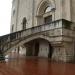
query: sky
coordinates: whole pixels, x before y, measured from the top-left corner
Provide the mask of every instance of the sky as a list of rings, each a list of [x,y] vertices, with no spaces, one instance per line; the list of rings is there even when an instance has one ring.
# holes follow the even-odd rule
[[[12,0],[0,0],[0,36],[10,33],[10,29],[11,19],[11,12],[12,4]]]

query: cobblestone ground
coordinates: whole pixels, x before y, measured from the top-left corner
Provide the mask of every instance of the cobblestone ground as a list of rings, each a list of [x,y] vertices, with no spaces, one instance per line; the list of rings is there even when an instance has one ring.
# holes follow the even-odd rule
[[[75,75],[75,64],[74,64],[66,63],[68,64],[60,63],[56,63],[50,62],[50,60],[43,58],[32,58],[34,57],[30,58],[29,57],[27,58],[17,58],[9,59],[9,61],[5,62],[0,62],[0,75]]]

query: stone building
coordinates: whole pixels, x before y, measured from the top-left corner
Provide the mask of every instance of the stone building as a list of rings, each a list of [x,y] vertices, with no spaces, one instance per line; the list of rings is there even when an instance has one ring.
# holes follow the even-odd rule
[[[75,30],[74,32],[75,28],[75,0],[13,0],[12,4],[12,8],[11,25],[11,34],[7,35],[8,39],[12,40],[16,38],[16,41],[19,41],[19,43],[15,43],[15,41],[12,41],[11,44],[11,46],[14,42],[15,46],[13,48],[13,46],[10,48],[8,42],[8,47],[7,51],[9,49],[13,50],[14,49],[16,48],[16,51],[21,54],[24,54],[26,56],[32,56],[43,57],[48,58],[55,61],[70,62],[74,61],[75,55]],[[5,50],[6,45],[2,46]]]

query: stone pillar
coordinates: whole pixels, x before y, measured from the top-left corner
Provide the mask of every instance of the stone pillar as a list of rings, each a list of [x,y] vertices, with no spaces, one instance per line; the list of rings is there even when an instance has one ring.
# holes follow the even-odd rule
[[[59,62],[73,62],[74,60],[74,53],[73,44],[71,43],[64,43],[60,46],[54,46],[54,52],[53,50],[52,60]]]
[[[52,58],[54,61],[61,62],[66,62],[66,55],[65,48],[61,47],[62,46],[58,46],[54,48],[54,50]]]
[[[66,62],[74,62],[74,47],[73,43],[64,43],[64,45],[66,56]]]

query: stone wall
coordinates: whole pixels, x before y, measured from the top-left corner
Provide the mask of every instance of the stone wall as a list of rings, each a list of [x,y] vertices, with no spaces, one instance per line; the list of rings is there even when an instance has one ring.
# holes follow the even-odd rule
[[[18,11],[19,7],[18,3],[19,5],[19,0],[13,0],[12,4],[12,8],[11,17],[11,21],[10,32],[13,33],[11,32],[16,32],[17,30],[18,17],[18,13],[20,13]],[[13,27],[13,28],[12,29],[12,27]]]
[[[43,40],[42,40],[38,43],[40,43],[39,49],[39,53],[38,56],[41,57],[47,57],[48,59],[49,47],[49,43],[47,41]]]
[[[63,44],[58,46],[56,46],[54,47],[54,51],[52,56],[52,60],[59,62],[74,62],[75,58],[75,54],[74,47],[73,43],[67,43],[63,42]]]
[[[38,22],[39,13],[38,15],[39,8],[41,11],[43,8],[47,8],[45,7],[43,5],[41,10],[41,3],[42,5],[44,1],[48,1],[48,3],[51,2],[49,3],[55,6],[55,11],[51,12],[53,13],[53,20],[57,20],[62,18],[62,1],[60,0],[53,0],[55,1],[51,0],[33,0],[35,1],[31,0],[15,0],[15,1],[12,7],[12,14],[13,12],[13,7],[15,10],[15,15],[10,17],[12,18],[11,21],[11,28],[12,30],[12,25],[14,25],[14,27],[13,31],[17,31],[22,30],[22,21],[25,16],[27,20],[26,28],[29,28],[33,26],[37,26]],[[42,22],[38,23],[41,24],[41,23]]]
[[[54,26],[54,29],[49,31],[49,30],[46,29],[48,29],[50,25],[48,27],[46,24],[45,30],[47,30],[48,31],[44,32],[39,31],[42,33],[36,32],[36,30],[40,31],[37,29],[41,29],[38,27],[39,28],[34,28],[34,26],[41,25],[39,24],[44,24],[44,21],[43,20],[45,16],[53,15],[52,16],[52,21],[54,21],[60,19],[64,19],[70,21],[75,22],[75,1],[73,0],[15,0],[14,4],[13,2],[12,13],[13,11],[15,8],[15,13],[14,15],[12,14],[11,19],[11,31],[12,29],[12,25],[14,25],[13,31],[11,32],[13,32],[17,31],[22,30],[22,21],[25,16],[27,20],[26,27],[27,28],[31,28],[32,26],[34,30],[33,29],[33,34],[34,34],[36,35],[31,35],[27,37],[30,37],[20,42],[26,43],[24,42],[32,40],[39,38],[43,38],[46,39],[50,42],[52,43],[56,43],[56,45],[57,45],[57,42],[61,42],[62,44],[62,45],[54,46],[52,47],[54,47],[54,51],[52,57],[53,60],[60,61],[68,62],[73,60],[74,58],[74,46],[73,41],[74,39],[72,38],[75,38],[74,36],[75,34],[74,34],[75,32],[69,29],[59,28],[61,29],[57,29],[55,28],[62,27],[64,23],[60,22],[62,23],[55,23],[54,25],[52,24],[50,28],[52,29]],[[45,55],[46,57],[48,56],[44,54],[49,52],[48,51],[48,50],[41,51],[41,47],[43,50],[44,48],[43,49],[44,45],[46,49],[48,46],[47,44],[40,42],[40,51],[39,56],[41,56]],[[45,14],[44,11],[44,10],[48,5],[48,4],[53,6],[56,9],[52,11]],[[26,31],[20,36],[24,37],[22,36],[26,37],[26,35],[31,34],[32,30],[32,28],[29,32],[29,29],[27,33]],[[75,26],[74,22],[72,25],[75,27]],[[38,33],[38,36],[37,34],[34,33]],[[43,28],[45,27],[40,27]],[[68,24],[67,22],[66,24]]]

